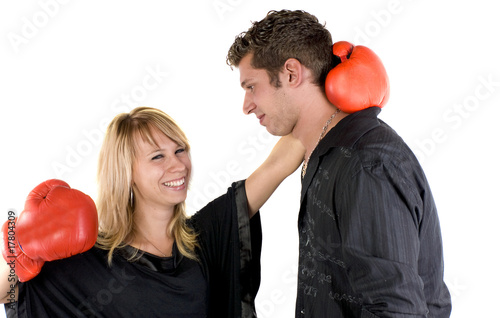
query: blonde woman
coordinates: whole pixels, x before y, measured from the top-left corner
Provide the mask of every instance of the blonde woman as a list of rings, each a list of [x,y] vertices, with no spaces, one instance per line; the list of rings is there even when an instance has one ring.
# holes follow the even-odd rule
[[[255,316],[254,300],[260,283],[260,253],[261,235],[258,211],[282,180],[297,169],[303,158],[304,150],[298,141],[290,137],[284,137],[279,141],[266,161],[246,180],[233,183],[225,194],[210,203],[191,217],[186,216],[185,203],[191,170],[188,140],[182,131],[168,115],[157,109],[142,107],[115,117],[109,126],[99,157],[98,174],[99,194],[97,204],[99,219],[99,233],[97,244],[88,251],[65,259],[45,263],[40,274],[27,282],[18,284],[17,310],[19,317],[249,317]]]

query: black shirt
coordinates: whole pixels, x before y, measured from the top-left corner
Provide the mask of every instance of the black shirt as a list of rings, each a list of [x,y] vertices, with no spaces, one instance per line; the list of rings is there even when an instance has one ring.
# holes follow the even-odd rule
[[[19,299],[17,309],[19,317],[220,317],[255,317],[254,301],[260,282],[260,256],[261,240],[260,219],[258,214],[249,220],[244,182],[237,182],[231,187],[226,194],[213,201],[189,219],[189,223],[198,233],[200,248],[197,252],[200,262],[183,257],[174,243],[172,257],[160,257],[144,252],[139,260],[131,262],[126,259],[135,251],[133,247],[128,246],[115,252],[111,268],[107,263],[107,252],[95,247],[88,251],[65,259],[45,263],[40,274],[28,282],[19,284]]]
[[[300,244],[296,317],[449,317],[451,309],[450,295],[443,279],[443,255],[440,228],[436,207],[422,168],[409,148],[389,126],[377,118],[380,108],[374,107],[351,114],[342,120],[321,140],[311,157],[307,171],[302,183],[301,204],[298,223]]]

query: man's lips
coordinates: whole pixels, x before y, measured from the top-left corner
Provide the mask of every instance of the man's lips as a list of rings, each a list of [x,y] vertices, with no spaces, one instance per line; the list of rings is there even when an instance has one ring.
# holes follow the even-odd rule
[[[263,124],[263,122],[265,115],[263,114],[259,116],[257,116],[257,118],[262,126]]]

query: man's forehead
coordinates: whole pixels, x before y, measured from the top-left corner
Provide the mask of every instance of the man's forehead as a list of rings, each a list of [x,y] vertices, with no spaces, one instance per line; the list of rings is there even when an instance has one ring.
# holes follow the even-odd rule
[[[266,73],[265,70],[261,69],[254,68],[251,62],[252,60],[253,54],[249,54],[244,57],[241,60],[238,66],[238,68],[240,72],[240,83],[242,87],[245,87],[249,82],[253,81],[257,76],[258,78],[261,72]]]
[[[249,53],[248,55],[247,55],[243,57],[238,65],[238,68],[240,72],[240,79],[242,80],[246,79],[243,77],[248,76],[248,74],[254,69],[251,64],[251,57]]]

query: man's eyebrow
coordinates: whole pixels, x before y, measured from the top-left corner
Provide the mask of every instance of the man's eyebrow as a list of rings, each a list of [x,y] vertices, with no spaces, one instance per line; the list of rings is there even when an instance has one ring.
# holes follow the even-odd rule
[[[255,78],[252,76],[251,76],[244,78],[244,79],[241,83],[241,87],[244,88],[245,88],[249,85],[253,85],[255,84],[251,83],[255,81]]]

